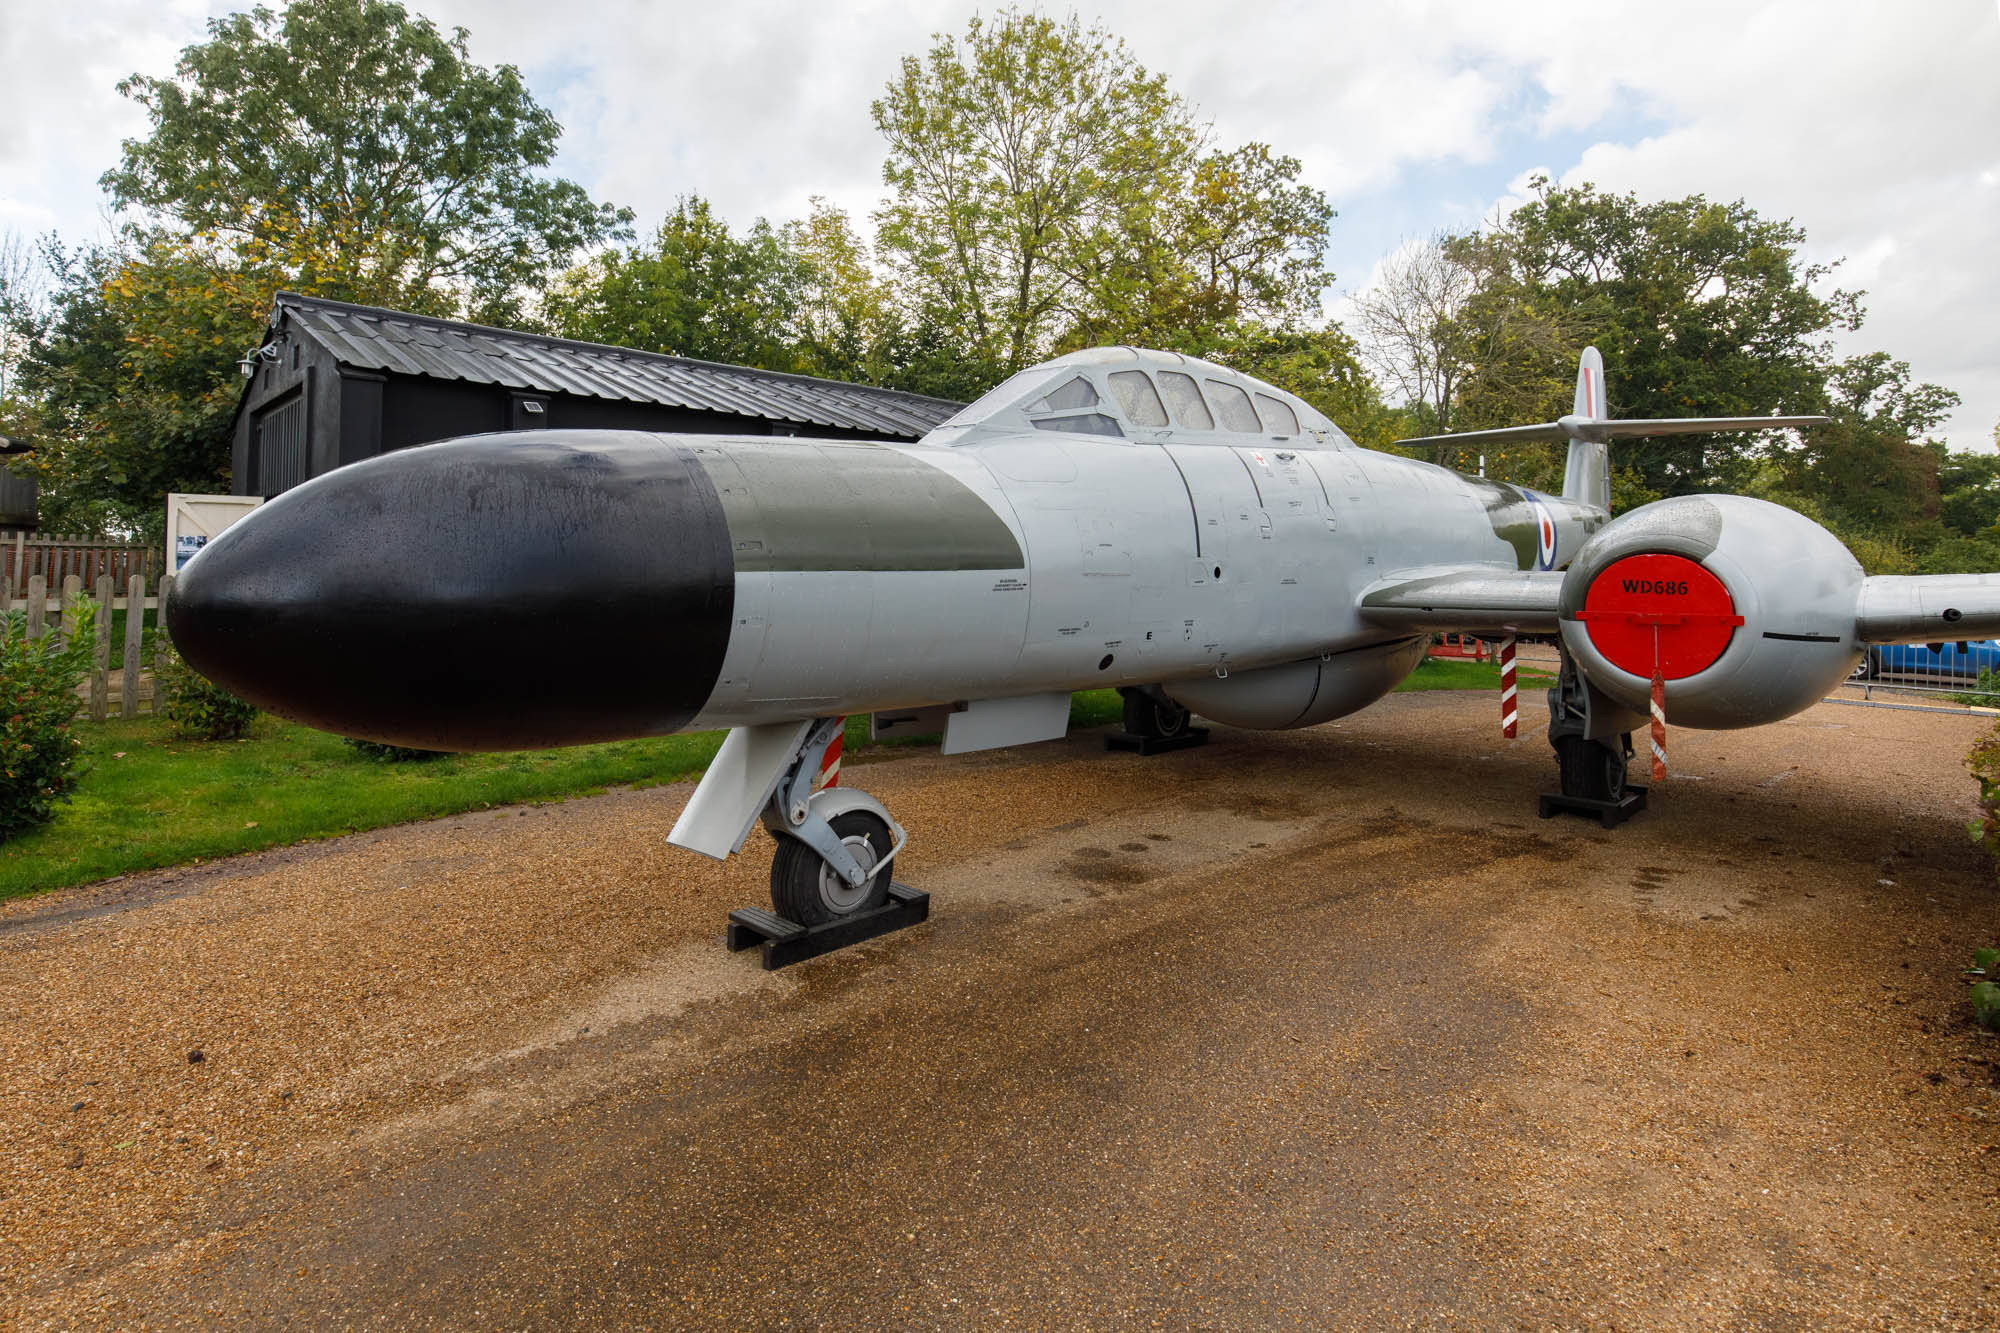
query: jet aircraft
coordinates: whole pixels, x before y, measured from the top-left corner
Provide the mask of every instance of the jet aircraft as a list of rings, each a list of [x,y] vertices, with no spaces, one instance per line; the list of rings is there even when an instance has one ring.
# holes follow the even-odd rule
[[[1609,418],[1601,357],[1583,353],[1572,414],[1555,422],[1453,437],[1474,445],[1534,438],[1568,442],[1563,493],[1554,496],[1361,447],[1301,399],[1231,369],[1174,354],[1120,347],[1077,352],[1016,374],[913,445],[576,430],[511,432],[430,444],[343,467],[285,492],[214,539],[185,567],[169,599],[170,636],[197,670],[271,712],[350,737],[442,750],[530,749],[720,727],[729,733],[668,840],[717,859],[737,853],[760,818],[776,837],[771,890],[778,914],[811,926],[881,905],[907,833],[876,798],[820,777],[847,715],[941,733],[947,755],[1049,740],[1064,734],[1073,690],[1118,687],[1130,730],[1169,736],[1196,714],[1237,728],[1309,727],[1365,708],[1415,669],[1434,631],[1556,634],[1563,659],[1548,730],[1566,795],[1616,800],[1656,676],[1675,726],[1733,728],[1775,721],[1811,705],[1851,672],[1868,643],[1978,638],[2000,633],[2000,575],[1871,578],[1826,529],[1780,506],[1731,494],[1674,497],[1611,516],[1607,443],[1623,436],[1792,427],[1824,419],[1795,417],[1638,421]]]

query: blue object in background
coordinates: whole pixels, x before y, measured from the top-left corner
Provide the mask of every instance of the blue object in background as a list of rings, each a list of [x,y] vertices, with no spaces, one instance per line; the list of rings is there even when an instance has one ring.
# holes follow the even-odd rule
[[[1938,652],[1923,644],[1878,645],[1870,647],[1856,675],[1866,677],[1886,676],[1893,677],[1911,676],[1974,679],[1984,670],[2000,671],[2000,639],[1969,640],[1962,646],[1957,642],[1945,642]]]

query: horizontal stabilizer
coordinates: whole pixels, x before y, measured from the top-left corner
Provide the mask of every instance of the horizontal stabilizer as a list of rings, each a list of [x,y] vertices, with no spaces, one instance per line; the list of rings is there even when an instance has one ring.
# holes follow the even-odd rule
[[[1571,415],[1549,423],[1396,440],[1398,446],[1435,445],[1439,444],[1476,445],[1538,441],[1557,442],[1576,440],[1600,444],[1616,438],[1793,428],[1829,423],[1826,416],[1729,417],[1668,419],[1621,419],[1597,420]]]
[[[1370,585],[1361,595],[1359,610],[1363,620],[1382,627],[1440,631],[1548,632],[1557,629],[1563,573],[1559,571],[1518,571],[1483,568],[1479,569],[1408,570]]]

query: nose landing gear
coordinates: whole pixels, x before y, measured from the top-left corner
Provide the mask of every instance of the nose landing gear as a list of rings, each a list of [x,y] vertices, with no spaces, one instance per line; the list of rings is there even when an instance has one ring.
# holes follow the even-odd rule
[[[843,717],[733,729],[669,837],[671,842],[721,860],[739,849],[760,817],[777,842],[770,875],[772,909],[746,908],[730,913],[728,945],[734,951],[762,942],[765,968],[774,968],[926,920],[929,895],[893,881],[893,861],[907,843],[907,834],[874,796],[824,780],[829,750],[837,745],[845,726]]]

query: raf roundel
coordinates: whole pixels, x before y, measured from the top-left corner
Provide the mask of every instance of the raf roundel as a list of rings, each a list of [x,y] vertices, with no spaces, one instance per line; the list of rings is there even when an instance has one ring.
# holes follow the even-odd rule
[[[1543,571],[1555,569],[1557,541],[1557,527],[1547,508],[1537,496],[1529,495],[1529,501],[1536,523],[1537,556],[1536,569]]]

